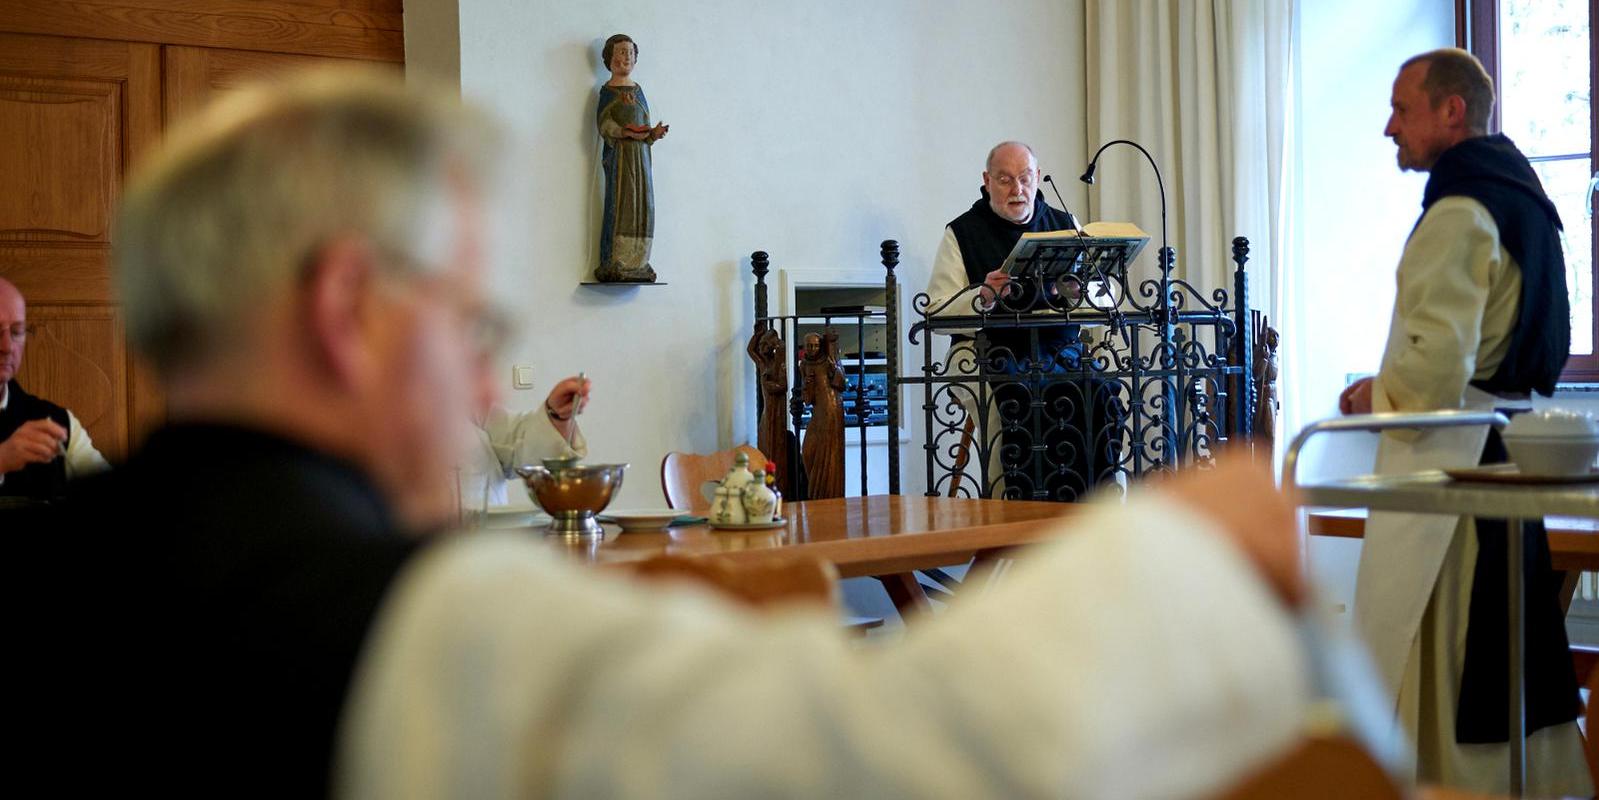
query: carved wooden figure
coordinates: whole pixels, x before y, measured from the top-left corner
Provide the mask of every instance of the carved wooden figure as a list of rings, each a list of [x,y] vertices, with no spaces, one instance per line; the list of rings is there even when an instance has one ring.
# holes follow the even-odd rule
[[[1257,452],[1264,452],[1268,458],[1273,451],[1276,428],[1276,416],[1279,409],[1276,384],[1278,376],[1277,352],[1280,340],[1279,334],[1264,316],[1256,314],[1253,335],[1255,350],[1253,357],[1255,375],[1254,380],[1258,395],[1253,426]]]
[[[767,323],[761,323],[747,345],[747,352],[757,367],[762,408],[758,426],[757,447],[770,461],[778,466],[777,479],[779,491],[791,496],[793,482],[789,474],[787,420],[786,416],[789,382],[783,337]]]
[[[801,453],[808,480],[807,499],[842,497],[844,493],[844,409],[841,395],[846,386],[845,376],[838,363],[837,334],[829,332],[825,337],[818,334],[807,334],[804,340],[804,351],[800,362],[803,376],[802,400],[812,405],[812,414],[804,436]]]

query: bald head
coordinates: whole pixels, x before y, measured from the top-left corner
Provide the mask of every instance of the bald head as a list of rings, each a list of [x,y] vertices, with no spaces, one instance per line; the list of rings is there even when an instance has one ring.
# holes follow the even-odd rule
[[[14,379],[20,367],[26,336],[26,308],[23,296],[19,289],[5,278],[0,278],[0,397],[5,397],[5,384]]]
[[[984,186],[988,194],[990,207],[999,217],[1014,223],[1026,223],[1033,215],[1039,172],[1035,155],[1029,145],[1016,141],[1005,141],[990,149],[983,175]]]
[[[1000,157],[1021,158],[1029,159],[1036,167],[1036,156],[1030,146],[1020,141],[1009,140],[995,145],[989,152],[985,164],[985,170],[993,170],[996,159]]]

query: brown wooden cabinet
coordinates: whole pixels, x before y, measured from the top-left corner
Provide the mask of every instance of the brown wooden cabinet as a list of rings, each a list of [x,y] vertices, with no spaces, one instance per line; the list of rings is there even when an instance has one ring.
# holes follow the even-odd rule
[[[77,0],[0,0],[0,275],[18,285],[29,300],[30,337],[18,379],[30,391],[73,409],[105,456],[116,462],[165,415],[157,382],[128,351],[109,269],[115,194],[138,157],[159,141],[162,130],[228,89],[304,67],[350,59],[398,64],[404,56],[400,0]]]

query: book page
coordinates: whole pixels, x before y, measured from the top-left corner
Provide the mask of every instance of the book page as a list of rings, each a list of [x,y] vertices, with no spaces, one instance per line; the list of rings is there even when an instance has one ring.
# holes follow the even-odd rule
[[[1076,230],[1027,232],[1023,233],[1001,266],[1007,274],[1016,274],[1018,262],[1025,262],[1031,259],[1040,245],[1066,244],[1081,237]],[[1129,252],[1128,261],[1134,258],[1148,242],[1150,236],[1132,222],[1108,222],[1100,221],[1083,226],[1083,234],[1090,238],[1123,240]]]

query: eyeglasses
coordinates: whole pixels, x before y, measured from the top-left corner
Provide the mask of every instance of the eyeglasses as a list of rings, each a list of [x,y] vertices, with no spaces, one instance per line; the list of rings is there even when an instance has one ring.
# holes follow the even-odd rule
[[[990,173],[990,177],[1002,187],[1009,188],[1018,184],[1025,186],[1029,186],[1035,184],[1037,180],[1036,173],[1032,172],[1028,172],[1018,176],[1014,176],[1002,173]]]
[[[516,328],[515,320],[509,312],[483,300],[464,296],[455,280],[419,274],[408,281],[423,291],[427,297],[446,304],[474,356],[484,359],[492,359],[502,352],[514,335]]]
[[[429,299],[447,304],[452,315],[465,334],[465,338],[476,356],[486,359],[493,359],[506,347],[515,334],[517,327],[514,316],[507,310],[479,297],[466,295],[458,282],[434,266],[425,264],[407,254],[386,249],[386,257],[410,267],[409,272],[403,274],[387,273],[388,277],[396,284],[416,289]]]

